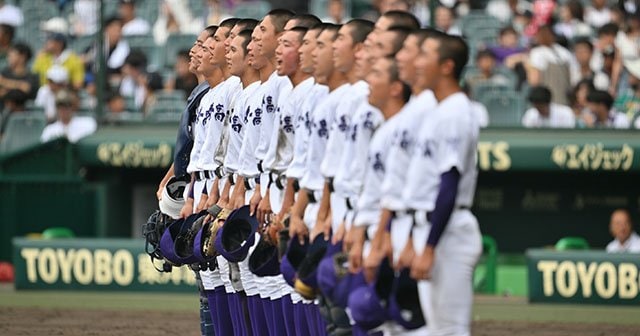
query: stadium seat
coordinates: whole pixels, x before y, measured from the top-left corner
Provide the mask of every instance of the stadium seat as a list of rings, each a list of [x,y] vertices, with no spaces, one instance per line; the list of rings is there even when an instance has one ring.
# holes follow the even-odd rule
[[[271,7],[270,3],[266,1],[259,0],[257,1],[247,1],[239,3],[235,7],[233,15],[236,17],[260,19],[270,11]]]
[[[148,114],[145,119],[152,122],[180,122],[181,114],[184,108],[184,106],[173,105],[169,104],[163,104],[155,103],[151,108]]]
[[[495,294],[497,286],[497,261],[498,251],[497,244],[494,238],[487,235],[482,236],[483,251],[482,262],[483,266],[481,271],[477,272],[474,277],[474,289],[478,292],[490,294]]]
[[[587,250],[590,248],[588,243],[585,238],[579,237],[564,237],[559,240],[555,245],[555,249],[558,251],[573,250]]]
[[[490,92],[483,96],[479,96],[477,100],[481,102],[486,107],[489,114],[490,126],[493,127],[521,127],[521,121],[523,113],[523,104],[522,97],[518,95],[515,91],[504,91],[502,92]]]
[[[105,114],[104,120],[108,123],[121,124],[127,124],[131,123],[132,124],[142,122],[144,119],[144,115],[139,112],[126,112],[112,113],[110,112]]]
[[[70,229],[65,227],[51,227],[53,228],[48,228],[43,231],[42,234],[42,239],[49,239],[70,238],[74,238],[75,236],[74,232]]]
[[[6,131],[0,143],[0,152],[4,153],[16,151],[40,143],[40,138],[47,122],[44,113],[32,112],[25,112],[16,114],[10,115],[7,122]]]
[[[169,68],[173,68],[176,60],[177,53],[184,49],[189,50],[192,45],[197,38],[197,35],[193,34],[171,34],[168,38],[165,45],[164,50],[165,53],[164,58],[164,63],[165,67]]]
[[[91,34],[93,35],[76,36],[73,38],[70,44],[72,50],[76,52],[78,54],[83,54],[88,48],[92,46],[92,45],[96,40],[96,34]]]
[[[481,82],[474,84],[471,88],[472,96],[479,100],[483,97],[491,93],[498,92],[505,92],[512,91],[513,87],[509,85],[490,83],[492,82]]]

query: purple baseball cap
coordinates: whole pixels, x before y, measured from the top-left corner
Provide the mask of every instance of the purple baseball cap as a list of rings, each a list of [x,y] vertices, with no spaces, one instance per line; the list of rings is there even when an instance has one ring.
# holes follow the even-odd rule
[[[174,247],[174,240],[178,235],[184,223],[185,218],[180,218],[170,224],[164,232],[160,240],[160,249],[165,259],[174,265],[181,265],[180,259],[176,254]]]
[[[318,267],[318,285],[322,293],[335,305],[342,308],[346,308],[348,304],[348,295],[356,289],[367,284],[362,273],[354,274],[349,272],[347,263],[348,257],[347,253],[340,252],[328,257],[325,256]]]
[[[304,236],[304,244],[301,245],[296,235],[288,241],[289,243],[285,253],[282,258],[280,265],[280,270],[286,282],[292,287],[294,287],[296,278],[296,273],[300,265],[306,256],[309,246],[309,241],[308,237]]]
[[[423,312],[421,308],[418,289],[416,281],[410,277],[410,269],[403,269],[394,279],[393,289],[389,299],[389,316],[396,322],[407,330],[413,330],[424,326],[426,323]]]
[[[249,258],[249,268],[252,273],[260,277],[267,276],[275,276],[280,274],[280,262],[278,259],[278,251],[276,246],[269,243],[262,239],[261,239]]]
[[[391,295],[394,278],[394,272],[389,263],[388,257],[381,263],[376,280],[373,284],[368,284],[360,287],[355,290],[349,295],[348,306],[351,312],[351,316],[357,325],[363,329],[370,330],[378,327],[386,321],[390,319],[387,308],[389,296]]]
[[[247,257],[250,247],[255,243],[255,235],[258,225],[257,219],[249,214],[249,206],[247,205],[233,211],[227,218],[222,228],[218,230],[215,245],[217,252],[230,262],[239,262],[243,260]]]
[[[298,269],[297,276],[294,287],[301,295],[307,299],[314,299],[318,288],[317,275],[318,265],[326,253],[329,243],[324,237],[324,233],[319,233],[315,238],[309,247],[307,254],[305,258],[300,265]]]

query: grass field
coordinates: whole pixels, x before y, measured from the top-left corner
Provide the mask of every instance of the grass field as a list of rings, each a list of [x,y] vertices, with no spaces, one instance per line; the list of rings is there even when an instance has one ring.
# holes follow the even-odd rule
[[[640,335],[640,307],[627,307],[586,305],[528,304],[523,297],[476,296],[473,315],[474,323],[474,335]],[[86,314],[106,312],[116,314],[113,319],[121,319],[118,314],[129,316],[140,314],[144,315],[155,312],[160,316],[165,315],[170,311],[181,316],[189,316],[191,323],[196,324],[198,309],[196,293],[187,294],[133,293],[111,292],[14,291],[11,286],[0,286],[0,334],[6,335],[12,322],[5,313],[8,311],[16,314],[33,309],[41,315],[45,312],[52,311],[61,312],[60,316],[80,311]],[[69,332],[62,332],[63,335],[76,335],[73,324]],[[129,324],[122,327],[137,330],[136,324]],[[546,328],[553,329],[548,332],[541,332]],[[128,330],[133,334],[141,334],[140,332]],[[25,322],[24,328],[29,328],[29,324]],[[121,333],[108,333],[104,335],[113,335]]]

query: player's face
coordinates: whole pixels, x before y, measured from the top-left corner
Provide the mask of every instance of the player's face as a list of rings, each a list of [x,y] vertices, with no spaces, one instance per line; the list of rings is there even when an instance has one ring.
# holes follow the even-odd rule
[[[266,16],[258,26],[259,30],[258,39],[258,46],[259,54],[269,59],[273,58],[275,55],[275,50],[278,44],[278,35],[275,27],[272,20],[271,16]]]
[[[190,61],[189,62],[189,71],[193,73],[197,73],[199,64],[199,60],[196,56],[202,47],[204,42],[207,38],[208,33],[206,31],[202,31],[198,36],[196,40],[191,48],[189,52]]]
[[[334,32],[328,31],[324,31],[318,36],[316,48],[312,52],[312,56],[315,69],[314,76],[318,79],[327,79],[331,75],[334,70],[332,56],[332,47]]]
[[[277,65],[276,69],[279,76],[289,76],[295,74],[298,69],[299,61],[299,55],[298,50],[300,46],[299,37],[301,33],[290,31],[285,31],[280,37],[278,46],[276,49],[276,55]]]
[[[313,63],[313,59],[311,55],[312,51],[316,48],[316,43],[318,30],[310,30],[304,35],[302,44],[299,49],[300,64],[301,70],[305,73],[312,74],[315,68]]]
[[[234,39],[243,28],[243,27],[236,25],[230,30],[230,31],[228,35],[224,41],[225,51],[225,53],[228,53],[232,40]]]
[[[413,85],[415,81],[415,76],[416,70],[414,65],[414,61],[419,53],[418,38],[414,35],[409,35],[404,42],[401,51],[400,49],[396,55],[396,58],[399,75],[400,80],[410,85]]]
[[[231,42],[229,47],[229,51],[226,55],[226,60],[229,67],[229,71],[231,75],[240,76],[244,73],[245,68],[249,66],[248,59],[246,56],[242,45],[244,41],[244,37],[235,37]]]
[[[227,33],[229,33],[230,29],[226,27],[221,27],[217,29],[217,30],[213,38],[214,40],[214,48],[210,58],[210,62],[217,67],[221,67],[226,66],[225,53],[225,47],[224,42],[226,38]]]
[[[370,90],[368,100],[371,105],[380,109],[382,109],[389,96],[390,88],[390,84],[389,67],[391,66],[391,62],[387,58],[382,58],[375,62],[366,78]]]
[[[203,75],[207,76],[211,75],[211,74],[215,67],[210,61],[211,58],[216,45],[215,41],[212,37],[208,37],[205,41],[203,46],[198,54],[198,58],[200,62],[198,69]]]
[[[439,58],[437,51],[439,46],[439,41],[428,37],[423,43],[419,54],[415,61],[416,75],[416,84],[427,89],[433,89],[439,76],[440,65]]]
[[[372,32],[368,35],[363,44],[363,47],[358,50],[354,55],[355,61],[355,73],[358,78],[365,79],[372,65],[371,58],[372,41],[368,37],[375,33]]]
[[[252,39],[247,48],[250,59],[249,61],[251,65],[254,69],[259,70],[263,68],[267,64],[267,59],[261,55],[257,52],[258,47],[257,47],[259,40],[259,36],[261,35],[259,26],[256,26],[253,32],[251,37]]]
[[[627,240],[631,234],[632,230],[631,225],[629,218],[625,212],[621,211],[616,211],[611,215],[610,225],[610,229],[611,233],[617,241],[623,242]]]
[[[337,39],[332,43],[334,66],[336,70],[342,72],[347,72],[351,70],[354,65],[355,60],[354,53],[354,42],[352,38],[352,33],[353,27],[347,25],[343,25],[338,32]]]
[[[372,50],[372,55],[374,59],[376,59],[388,56],[392,53],[393,49],[393,42],[397,37],[395,33],[386,31],[377,34],[376,42],[375,40]]]

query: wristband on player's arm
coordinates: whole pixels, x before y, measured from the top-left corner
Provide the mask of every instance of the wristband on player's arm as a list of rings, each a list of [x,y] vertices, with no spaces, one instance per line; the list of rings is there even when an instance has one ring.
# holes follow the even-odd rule
[[[455,205],[460,177],[460,174],[455,167],[447,172],[442,174],[440,186],[434,209],[433,211],[429,213],[429,221],[431,225],[431,229],[426,242],[427,245],[435,247],[438,243],[443,232],[449,220],[454,209]]]

